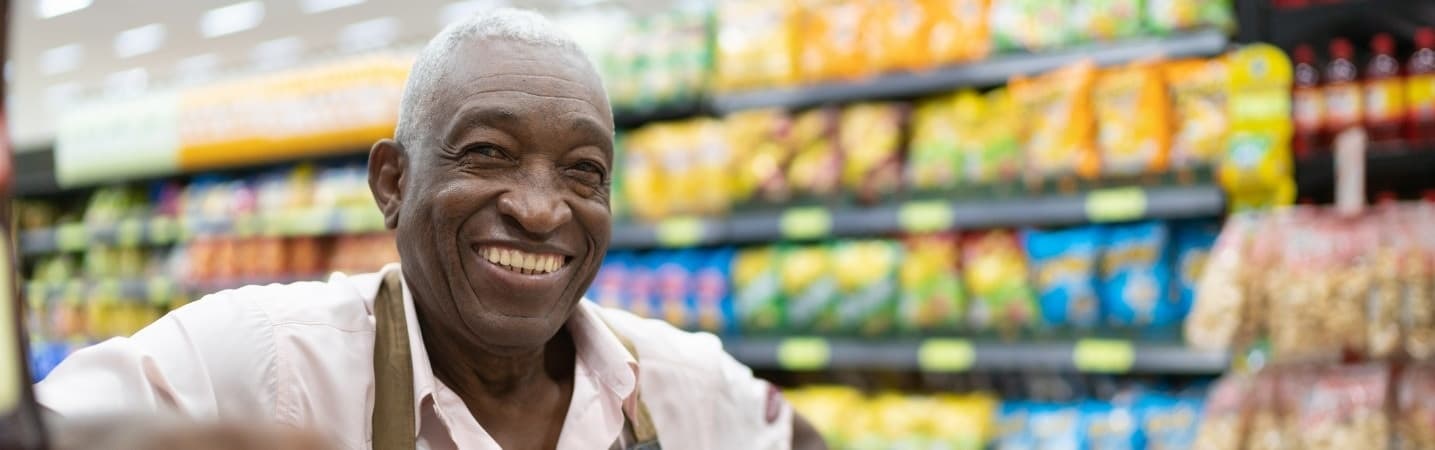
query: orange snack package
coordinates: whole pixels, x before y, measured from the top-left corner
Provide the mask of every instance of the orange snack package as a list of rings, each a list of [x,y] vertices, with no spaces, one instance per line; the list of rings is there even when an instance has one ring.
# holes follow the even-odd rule
[[[1102,71],[1095,83],[1092,102],[1095,110],[1097,127],[1097,147],[1101,157],[1101,166],[1105,174],[1126,175],[1164,171],[1167,166],[1171,135],[1171,108],[1166,86],[1161,75],[1160,66],[1153,62],[1138,62],[1128,66]]]
[[[876,61],[867,56],[866,34],[881,32],[872,23],[875,19],[869,13],[869,3],[861,0],[800,0],[798,11],[798,66],[802,80],[808,82],[855,78],[872,73],[872,63]]]
[[[926,49],[933,64],[939,65],[983,59],[990,53],[990,40],[987,16],[990,0],[915,0],[924,5],[930,17],[930,29],[928,33]]]
[[[1024,152],[1027,162],[1027,176],[1037,178],[1074,174],[1089,178],[1097,176],[1100,170],[1100,161],[1093,142],[1095,129],[1091,105],[1091,90],[1096,76],[1096,66],[1090,61],[1084,61],[1036,77],[1016,76],[1009,82],[1009,88],[1021,116],[1026,118]]]

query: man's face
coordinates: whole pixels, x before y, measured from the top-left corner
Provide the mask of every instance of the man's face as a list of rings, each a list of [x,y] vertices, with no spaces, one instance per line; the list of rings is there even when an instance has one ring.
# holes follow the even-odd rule
[[[606,251],[610,235],[609,182],[611,173],[613,121],[600,81],[577,52],[500,40],[460,44],[438,85],[427,115],[416,119],[417,137],[409,144],[398,226],[398,244],[405,271],[420,302],[416,307],[426,323],[462,334],[446,338],[472,339],[489,348],[529,349],[548,341],[566,321],[594,277]]]

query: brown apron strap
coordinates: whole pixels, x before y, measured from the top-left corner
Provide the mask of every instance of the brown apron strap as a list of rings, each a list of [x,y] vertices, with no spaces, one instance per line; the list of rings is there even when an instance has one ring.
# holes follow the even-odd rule
[[[636,414],[631,414],[625,409],[623,410],[625,421],[624,432],[619,441],[614,444],[614,448],[634,450],[657,450],[661,449],[656,428],[653,423],[647,407],[641,396],[641,389],[635,387],[634,394],[634,399],[636,406]],[[597,313],[600,319],[608,329],[620,342],[636,362],[639,358],[635,347],[631,340],[616,330],[606,319],[602,318],[601,313]]]
[[[416,442],[412,356],[410,350],[400,276],[399,271],[390,271],[385,274],[374,302],[375,327],[374,358],[375,401],[372,419],[372,449],[380,450],[415,449]]]

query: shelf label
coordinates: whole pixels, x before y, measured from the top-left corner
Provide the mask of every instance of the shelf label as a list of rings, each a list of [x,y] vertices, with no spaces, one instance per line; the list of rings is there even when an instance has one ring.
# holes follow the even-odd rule
[[[790,370],[813,370],[827,367],[830,357],[830,349],[827,341],[821,338],[805,337],[786,338],[780,343],[777,349],[777,359],[780,367]]]
[[[1130,371],[1133,366],[1135,357],[1135,349],[1130,341],[1113,339],[1081,339],[1076,342],[1073,354],[1074,364],[1079,371],[1101,373],[1125,373]]]
[[[914,201],[902,205],[899,211],[899,222],[903,231],[916,233],[942,231],[952,228],[955,219],[954,212],[950,203],[942,201]]]
[[[369,207],[349,207],[338,210],[340,223],[339,226],[342,231],[351,232],[365,232],[380,231],[385,228],[383,214],[375,208]]]
[[[689,247],[699,243],[704,233],[704,223],[699,219],[692,217],[678,217],[664,220],[657,224],[655,231],[658,243],[664,247]]]
[[[943,338],[932,338],[922,342],[918,350],[918,367],[924,371],[945,372],[961,372],[970,370],[975,361],[976,353],[972,344],[965,339]]]
[[[159,216],[150,219],[148,225],[149,237],[151,242],[159,244],[174,242],[179,236],[180,227],[174,218],[167,216]]]
[[[243,237],[253,236],[261,231],[261,224],[259,216],[253,213],[242,213],[234,218],[232,225],[233,232],[236,236]]]
[[[832,223],[831,213],[822,207],[803,207],[790,209],[784,212],[781,217],[780,224],[782,237],[789,239],[811,239],[824,237],[830,234]]]
[[[116,232],[115,239],[117,244],[121,246],[131,247],[139,245],[143,241],[145,224],[142,220],[135,218],[128,218],[120,221],[116,226]]]
[[[59,249],[63,251],[71,251],[82,250],[87,246],[89,239],[88,231],[84,224],[80,223],[67,223],[59,226],[56,230],[56,244]]]
[[[1116,222],[1136,220],[1145,216],[1147,203],[1145,191],[1138,187],[1127,187],[1096,190],[1088,193],[1085,199],[1085,210],[1088,220],[1092,222]]]

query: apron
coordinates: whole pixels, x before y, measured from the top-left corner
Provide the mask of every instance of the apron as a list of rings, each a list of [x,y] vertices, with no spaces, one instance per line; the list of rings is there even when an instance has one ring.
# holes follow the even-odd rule
[[[375,402],[372,419],[372,449],[379,450],[416,449],[415,415],[413,393],[413,373],[399,271],[390,271],[385,274],[374,302],[374,311],[376,324],[374,354]],[[630,414],[627,408],[623,409],[625,422],[623,431],[617,440],[610,446],[610,450],[661,450],[656,430],[639,392],[635,392],[636,414]],[[610,329],[636,361],[637,354],[631,341]]]

